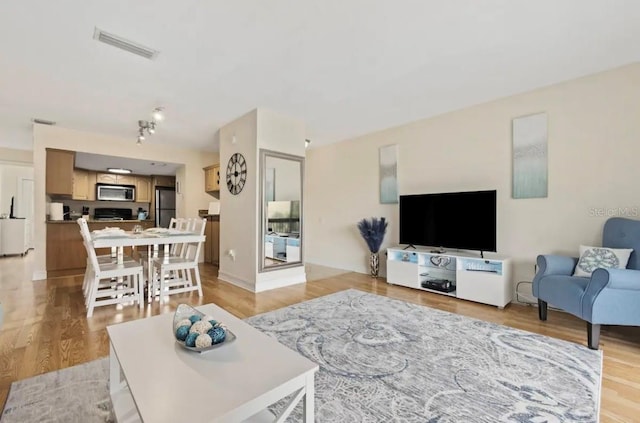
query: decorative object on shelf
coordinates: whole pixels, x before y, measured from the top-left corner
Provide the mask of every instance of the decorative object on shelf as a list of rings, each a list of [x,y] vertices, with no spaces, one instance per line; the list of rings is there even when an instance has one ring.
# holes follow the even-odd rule
[[[446,267],[450,264],[451,260],[451,258],[446,256],[435,256],[435,255],[430,257],[430,261],[434,266],[441,267]]]
[[[186,304],[179,304],[174,315],[173,324],[173,332],[177,343],[186,349],[199,352],[205,352],[229,343],[236,339],[235,335],[221,323],[210,316],[205,315],[196,309]]]
[[[138,131],[137,145],[141,145],[145,138],[145,132],[150,135],[155,134],[156,127],[160,121],[164,120],[164,115],[162,107],[156,107],[151,114],[151,120],[139,120],[138,123],[139,128]]]
[[[370,256],[369,260],[371,276],[377,278],[379,273],[379,250],[385,235],[387,226],[386,218],[383,217],[379,218],[372,217],[371,219],[363,219],[358,222],[357,226],[370,251]]]
[[[241,153],[234,153],[229,160],[226,173],[226,180],[229,191],[234,195],[240,194],[246,182],[247,174],[247,165],[245,159]]]
[[[398,203],[397,167],[397,147],[395,144],[379,148],[379,167],[380,189],[380,203],[387,204],[393,204]]]
[[[517,199],[522,198],[546,198],[548,190],[547,132],[547,113],[539,113],[532,115],[514,118],[512,122],[513,176],[513,186],[512,197]]]

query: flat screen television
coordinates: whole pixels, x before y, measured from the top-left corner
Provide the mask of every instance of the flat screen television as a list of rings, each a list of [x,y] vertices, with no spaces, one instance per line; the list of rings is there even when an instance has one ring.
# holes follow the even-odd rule
[[[497,251],[496,244],[496,190],[484,191],[446,193],[411,195],[403,195],[399,197],[400,221],[400,244],[464,250]]]

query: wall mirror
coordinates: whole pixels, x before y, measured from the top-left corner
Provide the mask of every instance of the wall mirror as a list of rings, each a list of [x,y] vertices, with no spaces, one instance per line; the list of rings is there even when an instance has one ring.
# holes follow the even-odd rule
[[[302,195],[304,163],[304,157],[260,149],[260,214],[259,271],[261,272],[303,265],[302,254],[302,240],[303,208]]]

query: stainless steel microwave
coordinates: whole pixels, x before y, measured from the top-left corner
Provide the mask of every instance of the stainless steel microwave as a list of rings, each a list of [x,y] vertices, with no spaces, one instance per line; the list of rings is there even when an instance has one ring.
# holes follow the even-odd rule
[[[114,185],[96,184],[96,196],[97,200],[110,201],[128,201],[132,202],[135,201],[135,187],[126,185]]]

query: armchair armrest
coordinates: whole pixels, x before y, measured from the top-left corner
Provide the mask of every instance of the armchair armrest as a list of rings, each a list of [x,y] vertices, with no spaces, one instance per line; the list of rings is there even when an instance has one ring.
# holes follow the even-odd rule
[[[579,258],[556,255],[538,255],[537,260],[538,270],[534,278],[534,281],[539,280],[541,277],[549,275],[565,275],[569,276],[573,274],[576,265]]]
[[[640,270],[630,269],[610,269],[598,268],[592,274],[591,279],[587,287],[587,292],[598,292],[603,289],[616,289],[635,290],[640,291]]]

